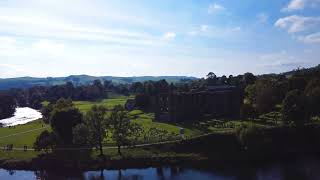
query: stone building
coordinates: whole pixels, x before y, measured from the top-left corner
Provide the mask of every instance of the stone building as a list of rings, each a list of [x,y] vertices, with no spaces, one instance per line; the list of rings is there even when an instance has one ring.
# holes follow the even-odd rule
[[[240,107],[242,102],[242,98],[239,89],[233,86],[228,86],[224,85],[222,86],[209,86],[206,90],[197,92],[173,93],[160,94],[153,99],[153,108],[155,112],[155,116],[156,120],[161,121],[181,122],[192,121],[197,121],[202,119],[213,118],[237,118],[240,113]]]

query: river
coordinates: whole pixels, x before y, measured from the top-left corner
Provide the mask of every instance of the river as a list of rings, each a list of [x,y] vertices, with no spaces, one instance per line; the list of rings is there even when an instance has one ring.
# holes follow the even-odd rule
[[[4,126],[13,126],[23,124],[25,124],[32,121],[37,120],[41,118],[42,118],[42,114],[38,111],[34,109],[27,107],[18,107],[15,112],[13,117],[12,117],[5,119],[1,119],[0,122]]]
[[[32,171],[12,170],[12,171],[0,169],[0,179],[3,180],[75,180],[96,180],[100,179],[111,180],[157,180],[229,180],[294,180],[316,180],[320,179],[320,161],[313,158],[302,158],[289,162],[285,162],[269,163],[268,165],[258,166],[231,166],[222,168],[208,169],[185,168],[173,167],[152,168],[138,169],[116,170],[86,171],[88,172],[62,171]]]

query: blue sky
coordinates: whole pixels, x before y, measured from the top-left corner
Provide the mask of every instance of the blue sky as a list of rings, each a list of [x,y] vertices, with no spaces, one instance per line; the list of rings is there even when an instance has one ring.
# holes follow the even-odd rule
[[[287,71],[299,67],[308,67],[320,64],[320,0],[180,0],[163,0],[159,1],[147,0],[67,0],[0,0],[0,78],[27,76],[45,77],[50,76],[62,76],[79,74],[125,76],[158,75],[182,75],[203,77],[209,70],[219,75],[240,74],[247,72],[252,72],[256,74]]]

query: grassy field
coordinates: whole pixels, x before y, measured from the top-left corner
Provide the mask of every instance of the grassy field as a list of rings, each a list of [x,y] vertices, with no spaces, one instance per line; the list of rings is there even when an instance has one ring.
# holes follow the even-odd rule
[[[139,124],[146,130],[150,129],[151,128],[156,128],[166,130],[170,133],[174,133],[179,134],[180,129],[183,128],[184,128],[185,134],[187,136],[191,136],[198,135],[204,133],[201,130],[194,127],[192,127],[180,124],[174,124],[158,122],[154,120],[154,113],[145,113],[139,110],[134,110],[129,113],[130,116],[133,121]]]
[[[84,113],[88,111],[93,105],[102,105],[108,108],[109,110],[113,108],[114,106],[119,105],[124,105],[126,102],[130,97],[124,96],[119,96],[121,97],[106,99],[98,101],[90,102],[92,101],[75,101],[73,102],[76,107],[80,109],[80,111]]]
[[[186,138],[199,135],[207,133],[218,132],[227,132],[234,131],[236,127],[244,123],[250,123],[247,121],[240,121],[242,120],[232,121],[228,122],[219,120],[210,120],[198,123],[192,124],[180,124],[159,122],[155,121],[154,113],[146,113],[139,110],[136,110],[129,112],[130,119],[134,122],[140,124],[146,133],[150,128],[155,128],[165,130],[169,133],[179,135],[180,129],[184,128]],[[46,125],[40,120],[23,125],[19,125],[14,128],[0,128],[0,147],[9,144],[13,144],[14,147],[21,148],[25,145],[31,148],[37,136],[45,129],[39,129]],[[75,106],[81,110],[81,112],[85,113],[94,105],[103,105],[110,109],[117,105],[124,105],[127,99],[134,97],[122,96],[113,96],[108,99],[103,99],[105,100],[91,102],[89,101],[74,101]],[[260,117],[258,120],[252,122],[262,127],[270,127],[274,126],[273,121],[275,117],[279,118],[279,114],[275,113],[271,113]],[[108,138],[104,142],[105,145],[114,145],[114,143],[110,137],[110,133]],[[51,129],[48,126],[47,129]]]
[[[23,125],[19,125],[13,128],[0,128],[0,147],[9,144],[13,144],[17,148],[21,148],[25,145],[32,147],[34,142],[36,138],[44,129],[39,129],[46,125],[40,120]],[[191,125],[174,124],[158,122],[154,120],[154,113],[145,113],[139,110],[134,110],[129,113],[131,120],[141,125],[146,133],[150,128],[155,128],[165,130],[169,133],[174,133],[178,135],[180,131],[180,128],[184,128],[185,132],[185,136],[189,136],[189,137],[206,133],[204,130],[199,127]],[[99,101],[92,102],[86,101],[74,101],[75,106],[81,110],[81,112],[85,113],[94,105],[103,105],[110,109],[117,105],[124,105],[127,100],[133,97],[118,96],[111,99],[106,99]],[[110,137],[110,133],[108,137],[103,144],[107,145],[114,145],[114,143]],[[36,131],[29,131],[34,130]]]
[[[185,131],[185,135],[187,136],[191,136],[198,135],[203,133],[204,132],[196,128],[177,124],[171,124],[167,123],[157,122],[154,119],[154,113],[145,113],[139,110],[135,110],[130,112],[129,113],[131,120],[141,125],[144,129],[146,131],[151,128],[156,128],[168,131],[170,133],[174,133],[179,134],[180,128],[184,127]],[[78,108],[79,108],[81,112],[85,113],[86,112],[94,105],[103,105],[109,109],[112,109],[114,106],[119,105],[124,105],[126,101],[130,98],[134,98],[131,95],[130,97],[124,96],[115,96],[110,99],[106,99],[99,101],[92,102],[88,101],[74,101],[74,105]],[[110,138],[105,141],[105,144],[109,144],[113,142]]]
[[[23,125],[18,125],[14,127],[10,128],[6,127],[0,128],[0,147],[2,147],[5,145],[9,144],[13,144],[15,146],[13,147],[21,148],[25,145],[29,146],[27,147],[32,147],[34,142],[36,138],[42,131],[46,129],[50,129],[50,127],[45,125],[41,120],[37,120]]]

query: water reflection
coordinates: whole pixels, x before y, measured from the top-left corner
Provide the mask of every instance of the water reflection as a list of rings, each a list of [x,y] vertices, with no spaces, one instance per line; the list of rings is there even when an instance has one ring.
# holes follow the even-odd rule
[[[34,171],[35,178],[38,180],[86,180],[86,179],[83,172],[77,171],[42,171],[36,171],[35,173]]]
[[[201,180],[253,180],[257,179],[260,180],[266,180],[270,179],[274,180],[289,180],[296,179],[313,180],[320,179],[320,160],[310,159],[305,159],[293,162],[274,163],[267,166],[259,167],[245,167],[241,166],[233,168],[214,169],[206,170],[195,169],[176,167],[150,168],[144,169],[111,170],[104,170],[83,172],[71,171],[38,171],[34,172],[30,171],[11,171],[0,169],[0,179],[3,180],[33,179],[42,180],[145,180],[150,180],[154,179],[159,180],[186,180],[190,179]]]

